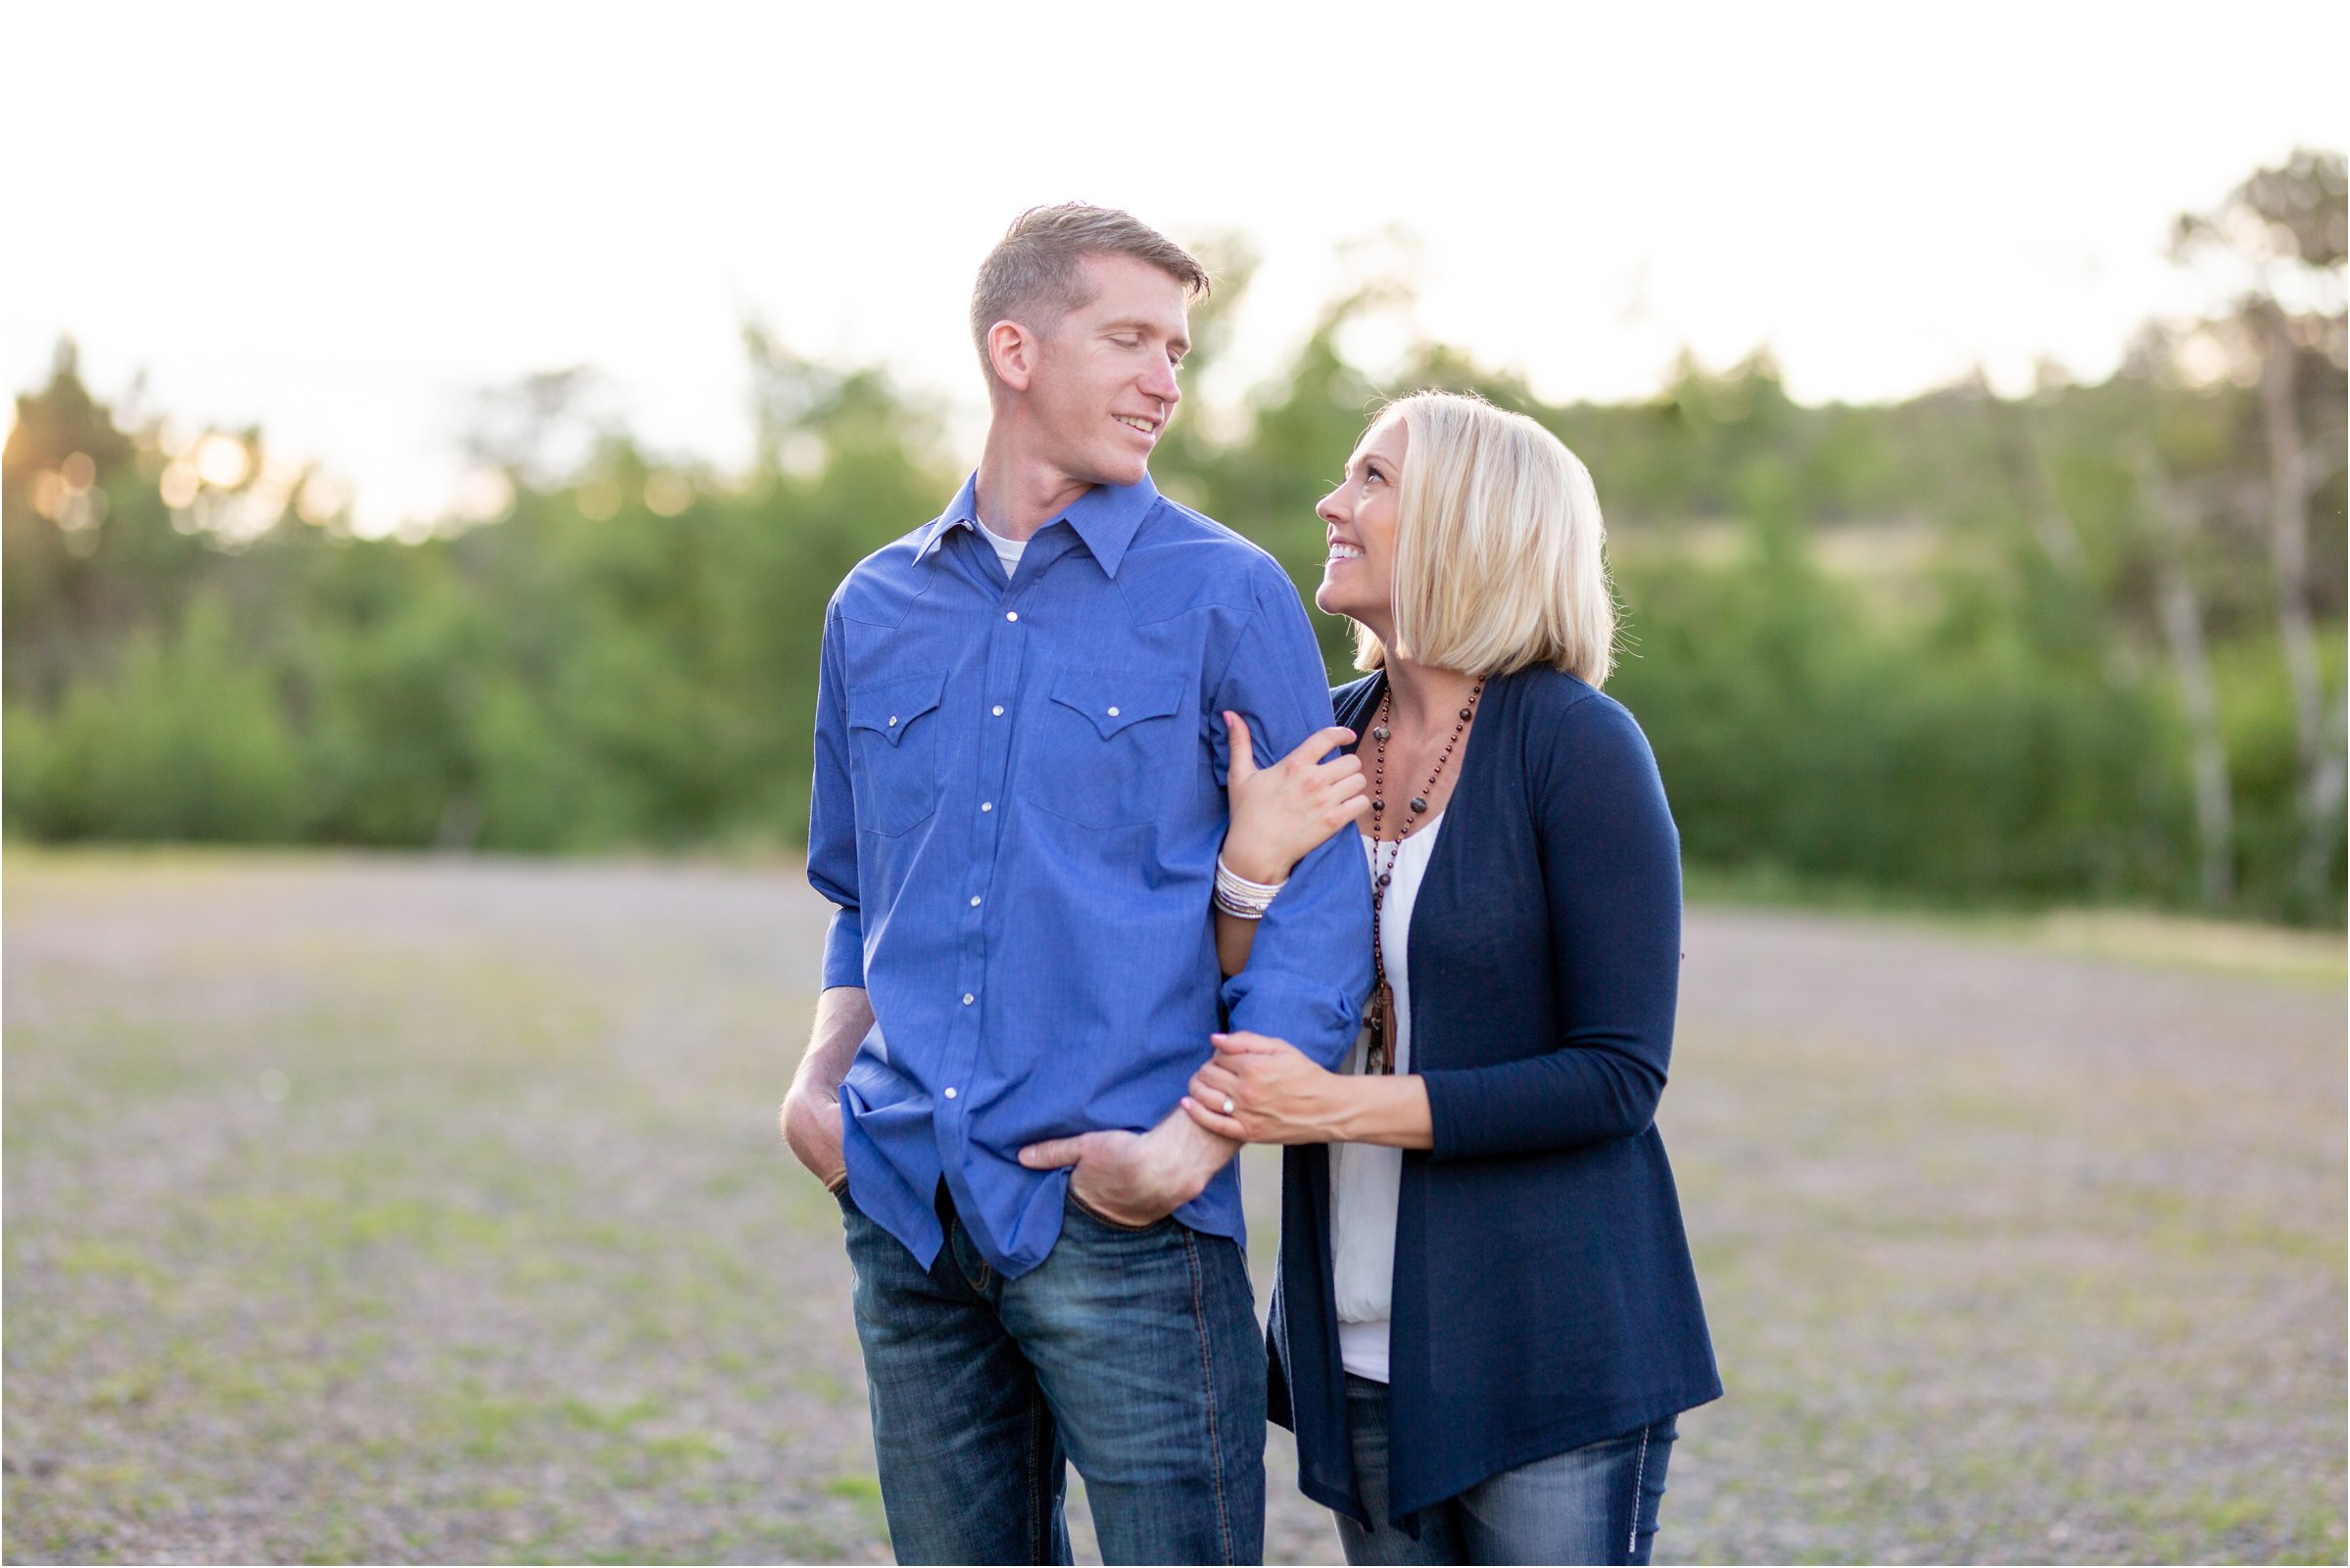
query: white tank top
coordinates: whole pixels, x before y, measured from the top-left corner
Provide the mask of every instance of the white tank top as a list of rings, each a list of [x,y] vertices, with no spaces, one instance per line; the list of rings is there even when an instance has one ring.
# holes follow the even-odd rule
[[[1334,1282],[1344,1370],[1382,1383],[1389,1381],[1389,1323],[1402,1149],[1338,1142],[1329,1149]],[[1392,848],[1396,858],[1380,909],[1380,952],[1394,1005],[1393,1069],[1399,1074],[1410,1070],[1412,1042],[1410,999],[1409,933],[1414,907],[1445,813],[1439,811],[1396,848],[1364,838],[1373,877]],[[1359,1036],[1345,1069],[1361,1073],[1367,1058],[1367,1036]]]

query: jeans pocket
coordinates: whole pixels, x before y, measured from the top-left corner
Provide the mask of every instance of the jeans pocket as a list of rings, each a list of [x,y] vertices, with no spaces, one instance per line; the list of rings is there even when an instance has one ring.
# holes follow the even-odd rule
[[[1102,1228],[1120,1235],[1145,1235],[1174,1222],[1173,1213],[1142,1225],[1134,1225],[1114,1219],[1085,1204],[1077,1194],[1073,1183],[1067,1194],[1067,1206]]]

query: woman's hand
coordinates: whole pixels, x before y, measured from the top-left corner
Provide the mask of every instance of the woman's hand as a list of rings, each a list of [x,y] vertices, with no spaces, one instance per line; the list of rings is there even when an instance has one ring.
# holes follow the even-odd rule
[[[1335,832],[1368,815],[1368,799],[1360,758],[1348,753],[1320,763],[1317,759],[1356,738],[1354,732],[1338,726],[1319,730],[1279,761],[1262,769],[1255,765],[1250,728],[1236,713],[1223,713],[1229,743],[1228,792],[1230,820],[1223,851],[1223,863],[1238,877],[1264,883],[1283,882],[1297,863]]]
[[[1323,1069],[1285,1041],[1243,1031],[1210,1035],[1218,1054],[1193,1076],[1181,1108],[1201,1126],[1223,1137],[1250,1142],[1292,1144],[1330,1141],[1348,1080]]]

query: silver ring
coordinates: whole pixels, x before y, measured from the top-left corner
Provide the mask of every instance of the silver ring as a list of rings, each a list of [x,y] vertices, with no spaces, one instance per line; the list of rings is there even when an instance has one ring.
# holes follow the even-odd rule
[[[1236,1109],[1236,1104],[1233,1098],[1227,1095],[1223,1101],[1223,1113],[1227,1116],[1233,1115]]]

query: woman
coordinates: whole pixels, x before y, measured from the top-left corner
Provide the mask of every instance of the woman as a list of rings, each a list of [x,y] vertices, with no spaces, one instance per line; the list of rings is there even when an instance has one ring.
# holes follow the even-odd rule
[[[1470,398],[1424,392],[1388,406],[1363,438],[1338,488],[1319,503],[1329,549],[1317,605],[1356,621],[1359,667],[1372,673],[1333,693],[1339,722],[1363,736],[1352,756],[1317,766],[1310,748],[1255,770],[1246,726],[1232,715],[1232,817],[1218,881],[1218,948],[1228,972],[1245,962],[1251,927],[1291,866],[1327,833],[1361,822],[1374,885],[1375,990],[1352,1060],[1333,1073],[1277,1039],[1222,1034],[1183,1105],[1200,1124],[1227,1137],[1287,1144],[1281,1259],[1271,1329],[1273,1417],[1297,1433],[1301,1488],[1335,1511],[1349,1562],[1647,1562],[1678,1414],[1721,1390],[1655,1111],[1666,1077],[1680,957],[1678,841],[1647,741],[1626,711],[1596,689],[1610,668],[1613,620],[1596,496],[1581,462],[1536,423]]]

